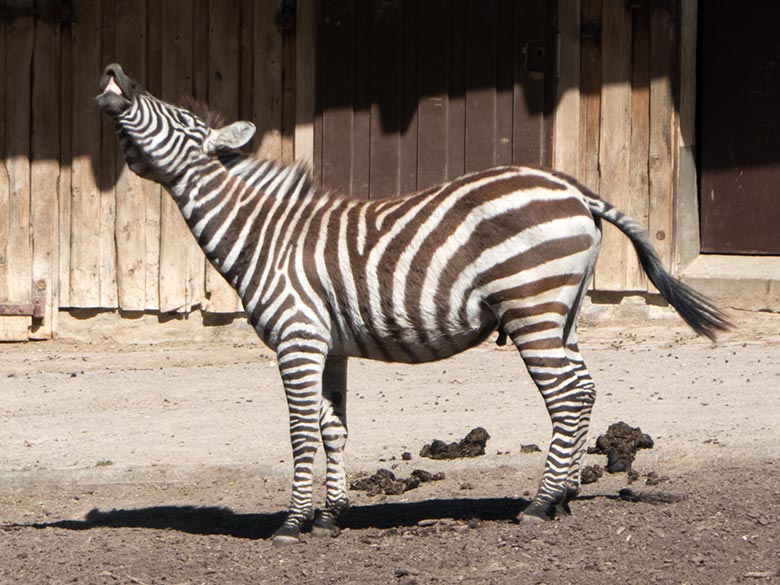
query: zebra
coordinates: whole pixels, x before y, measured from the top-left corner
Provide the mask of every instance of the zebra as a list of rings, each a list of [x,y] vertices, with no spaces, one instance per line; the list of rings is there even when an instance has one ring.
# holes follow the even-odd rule
[[[347,438],[346,401],[348,357],[359,357],[392,362],[421,363],[445,358],[479,344],[497,331],[515,345],[546,405],[552,424],[552,437],[537,494],[517,518],[521,522],[540,522],[569,512],[569,503],[579,492],[581,462],[596,390],[577,344],[577,318],[600,251],[602,219],[614,225],[629,238],[650,281],[695,331],[711,338],[731,326],[726,316],[701,294],[673,277],[664,267],[644,232],[628,217],[567,175],[534,167],[502,166],[479,171],[397,199],[357,200],[318,188],[305,166],[261,159],[239,151],[252,137],[256,128],[245,120],[226,125],[213,123],[208,115],[158,100],[114,63],[105,69],[96,103],[113,119],[130,170],[163,186],[175,200],[189,228],[209,260],[239,294],[251,325],[265,344],[275,352],[287,402],[294,469],[291,500],[286,519],[273,536],[274,544],[297,542],[303,529],[337,536],[339,518],[349,505],[343,453]],[[324,508],[315,511],[312,493],[314,460],[320,441],[326,455],[326,494]]]

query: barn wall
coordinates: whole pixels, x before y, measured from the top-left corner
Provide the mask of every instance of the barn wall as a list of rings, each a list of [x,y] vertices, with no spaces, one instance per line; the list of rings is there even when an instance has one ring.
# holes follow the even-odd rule
[[[604,0],[558,0],[558,29],[560,33],[560,71],[555,125],[554,166],[581,179],[583,183],[633,217],[649,234],[652,242],[667,268],[673,265],[674,217],[678,123],[675,90],[678,69],[677,16],[679,8],[677,0],[654,0],[631,2]],[[630,242],[612,226],[605,225],[602,251],[592,286],[598,291],[653,291],[638,263]]]
[[[118,61],[153,92],[173,101],[185,94],[208,101],[229,118],[251,118],[259,129],[254,148],[270,157],[307,159],[321,169],[323,152],[315,131],[337,111],[316,113],[315,66],[317,59],[316,2],[300,2],[296,22],[276,19],[279,3],[262,0],[78,0],[75,22],[59,21],[58,0],[0,0],[0,9],[40,14],[0,19],[0,339],[48,338],[57,330],[58,312],[83,319],[112,312],[121,317],[187,312],[200,307],[206,315],[231,315],[240,310],[235,295],[207,263],[189,235],[177,210],[159,188],[132,175],[125,168],[112,127],[93,106],[101,71],[106,63]],[[649,232],[666,265],[672,266],[674,227],[678,123],[675,89],[679,55],[677,24],[679,0],[651,0],[631,3],[602,0],[558,0],[557,29],[560,33],[553,139],[553,165],[574,175],[639,221]],[[594,283],[596,290],[647,291],[648,287],[626,239],[607,225],[603,252]],[[377,128],[369,132],[380,151],[384,141]],[[370,129],[372,106],[363,122]]]
[[[94,104],[103,67],[114,60],[156,95],[173,102],[187,95],[207,102],[230,120],[240,118],[252,120],[258,129],[253,147],[265,156],[291,160],[295,155],[295,20],[277,18],[280,3],[263,0],[77,0],[74,19],[57,12],[58,0],[0,0],[5,17],[0,20],[0,316],[0,339],[50,338],[60,309],[120,310],[125,316],[153,312],[187,312],[197,307],[212,313],[233,313],[241,310],[237,296],[205,260],[172,201],[160,188],[127,171],[111,123],[101,116]],[[299,82],[313,86],[307,60],[303,59]],[[301,157],[312,158],[303,127]],[[300,11],[304,24],[312,20],[310,7]],[[32,319],[33,307],[40,315]]]

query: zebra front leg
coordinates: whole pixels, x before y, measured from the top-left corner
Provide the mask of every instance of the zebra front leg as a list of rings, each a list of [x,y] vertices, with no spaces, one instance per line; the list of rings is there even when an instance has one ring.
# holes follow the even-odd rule
[[[314,511],[312,502],[313,464],[319,441],[319,420],[322,398],[322,384],[325,356],[314,351],[307,339],[301,343],[291,342],[283,343],[278,350],[278,362],[287,400],[290,425],[290,435],[293,453],[294,473],[291,502],[288,515],[284,523],[275,533],[273,537],[274,544],[279,545],[299,542],[301,529],[314,518]]]
[[[311,532],[316,535],[336,536],[340,533],[337,524],[340,514],[349,508],[349,503],[344,462],[344,450],[348,436],[346,417],[347,379],[347,358],[340,356],[329,356],[326,361],[323,376],[323,395],[320,411],[320,430],[323,444],[327,459],[326,484],[327,495],[325,508],[316,514]]]

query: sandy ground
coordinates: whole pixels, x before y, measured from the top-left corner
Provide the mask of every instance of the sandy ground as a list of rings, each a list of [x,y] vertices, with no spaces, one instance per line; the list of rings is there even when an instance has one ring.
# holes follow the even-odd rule
[[[386,466],[402,477],[418,468],[446,474],[446,479],[394,497],[353,493],[353,505],[339,539],[306,538],[303,544],[279,550],[269,541],[288,499],[291,464],[284,399],[273,356],[261,345],[167,343],[160,345],[83,344],[62,341],[0,346],[0,583],[504,583],[677,583],[780,582],[780,318],[775,314],[734,314],[738,328],[713,344],[676,325],[638,323],[583,328],[581,345],[599,389],[589,443],[620,419],[653,436],[655,448],[638,453],[635,469],[669,478],[655,487],[646,485],[643,477],[629,486],[635,491],[657,496],[655,503],[625,501],[616,495],[629,482],[623,473],[587,486],[572,506],[573,515],[532,529],[510,522],[534,494],[545,453],[520,454],[520,446],[534,443],[546,450],[551,424],[515,350],[487,344],[444,362],[411,366],[352,360],[350,366],[348,470],[353,478]],[[421,446],[432,439],[457,440],[478,425],[490,432],[486,456],[470,460],[434,461],[418,457]],[[604,463],[604,456],[587,455],[587,463]]]

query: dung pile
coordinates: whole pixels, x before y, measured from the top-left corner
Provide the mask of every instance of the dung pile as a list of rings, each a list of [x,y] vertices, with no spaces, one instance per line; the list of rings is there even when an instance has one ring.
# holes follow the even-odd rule
[[[397,478],[393,472],[387,469],[379,469],[376,473],[368,477],[360,478],[353,481],[350,485],[350,489],[358,491],[366,491],[368,496],[373,496],[381,494],[392,495],[399,495],[405,492],[416,488],[422,483],[442,480],[446,476],[442,473],[432,474],[424,470],[413,470],[409,478]]]
[[[606,433],[597,438],[595,447],[589,448],[587,453],[596,454],[603,454],[607,456],[607,464],[605,469],[610,473],[626,472],[630,470],[636,454],[637,450],[652,448],[654,444],[653,439],[648,435],[642,432],[639,426],[635,428],[621,421],[610,425]]]
[[[443,441],[437,439],[433,440],[431,444],[424,445],[420,452],[420,456],[435,459],[452,459],[474,457],[484,455],[486,443],[490,436],[486,430],[480,426],[470,431],[465,438],[458,442],[453,442],[448,444]]]

